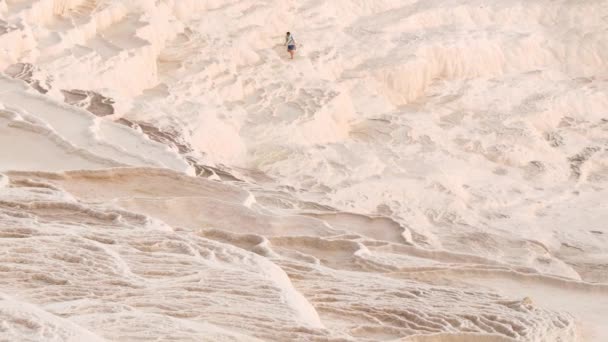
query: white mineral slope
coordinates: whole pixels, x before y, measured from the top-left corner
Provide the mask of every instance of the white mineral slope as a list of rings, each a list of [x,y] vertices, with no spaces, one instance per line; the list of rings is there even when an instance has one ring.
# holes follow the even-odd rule
[[[130,165],[166,167],[185,172],[191,172],[190,167],[178,154],[167,146],[153,142],[129,128],[110,121],[100,119],[85,110],[54,102],[30,89],[21,82],[0,76],[0,143],[0,156],[2,160],[0,170],[12,169],[57,171],[83,168],[94,169]]]
[[[608,128],[608,3],[604,0],[341,0],[329,1],[263,0],[0,0],[0,173],[0,297],[0,340],[159,340],[378,341],[607,341],[608,335]],[[281,44],[286,30],[293,31],[299,44],[296,61],[289,61]]]
[[[137,340],[149,335],[159,339],[193,340],[221,338],[247,341],[254,337],[266,340],[387,340],[408,337],[442,334],[444,340],[541,341],[557,339],[574,340],[578,333],[577,322],[567,311],[547,310],[524,298],[508,299],[486,290],[458,284],[434,284],[451,278],[445,275],[419,282],[416,274],[444,270],[457,270],[463,274],[490,273],[521,283],[521,278],[534,277],[548,287],[568,288],[570,293],[593,293],[586,302],[608,298],[608,287],[548,277],[464,255],[428,254],[403,244],[377,240],[320,224],[318,219],[270,213],[251,200],[252,194],[233,186],[198,178],[192,178],[167,170],[137,168],[100,171],[78,171],[61,174],[33,172],[10,172],[0,200],[4,227],[2,231],[2,291],[18,296],[19,300],[36,306],[48,316],[60,318],[109,340]],[[19,325],[17,336],[42,336],[46,334],[61,340],[66,332],[35,323],[38,316],[25,316],[23,324],[9,309],[3,310],[10,326]],[[218,329],[204,330],[209,324]]]

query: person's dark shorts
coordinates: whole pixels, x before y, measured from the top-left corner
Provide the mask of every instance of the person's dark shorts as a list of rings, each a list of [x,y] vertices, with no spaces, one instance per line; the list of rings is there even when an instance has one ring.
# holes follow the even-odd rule
[[[294,45],[288,45],[288,51],[294,51],[296,50],[296,46]]]

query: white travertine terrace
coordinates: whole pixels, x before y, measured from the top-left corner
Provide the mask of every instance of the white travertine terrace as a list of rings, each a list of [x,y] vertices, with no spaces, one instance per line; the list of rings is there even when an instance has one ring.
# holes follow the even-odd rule
[[[0,0],[0,341],[608,341],[608,2],[604,0],[308,0]],[[282,44],[287,30],[293,31],[299,44],[296,59],[290,62]]]

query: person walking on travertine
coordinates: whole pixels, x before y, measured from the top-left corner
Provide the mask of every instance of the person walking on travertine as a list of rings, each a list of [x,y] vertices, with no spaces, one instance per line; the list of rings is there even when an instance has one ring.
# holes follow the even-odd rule
[[[286,45],[288,49],[287,50],[289,53],[291,57],[291,59],[293,59],[295,54],[296,48],[296,44],[295,40],[289,31],[286,34],[286,40],[284,45]]]

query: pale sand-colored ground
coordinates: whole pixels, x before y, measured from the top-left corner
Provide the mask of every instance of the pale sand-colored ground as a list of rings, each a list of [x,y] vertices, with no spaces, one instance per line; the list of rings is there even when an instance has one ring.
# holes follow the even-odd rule
[[[0,340],[21,340],[336,341],[608,341],[608,118],[608,1],[363,0],[307,1],[97,0],[0,0],[0,331]],[[293,31],[299,44],[297,58],[290,62],[281,44],[285,30]]]

